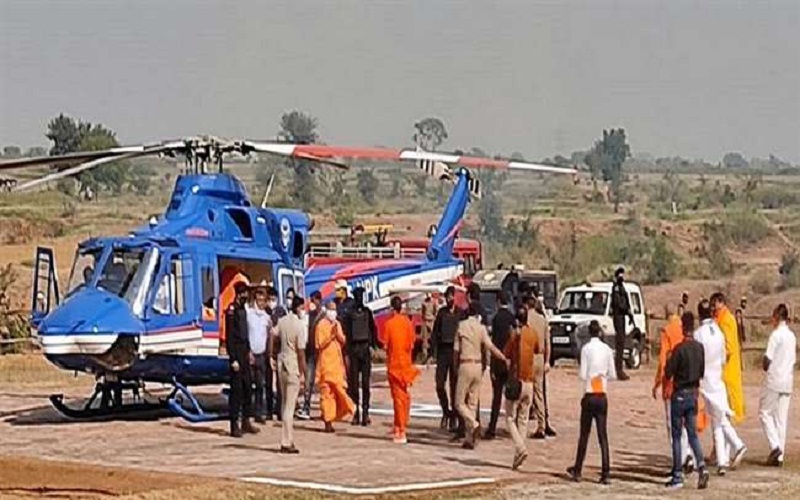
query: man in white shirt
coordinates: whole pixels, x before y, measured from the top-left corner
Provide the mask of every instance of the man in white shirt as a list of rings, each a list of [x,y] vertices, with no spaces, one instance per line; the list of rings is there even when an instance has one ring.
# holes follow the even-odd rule
[[[771,450],[767,463],[773,466],[782,466],[785,453],[789,406],[793,385],[794,366],[796,362],[796,336],[788,326],[789,313],[786,304],[779,304],[773,314],[773,325],[776,329],[771,333],[763,360],[763,368],[766,373],[764,384],[760,400],[760,417],[763,429]]]
[[[727,361],[724,335],[713,319],[709,301],[704,299],[698,304],[698,314],[701,324],[694,334],[695,339],[703,345],[705,361],[704,376],[701,385],[700,390],[706,402],[706,408],[711,417],[718,469],[718,475],[725,475],[729,467],[737,467],[747,452],[747,448],[740,438],[731,424],[730,417],[733,413],[729,405],[726,387],[722,377],[724,365]],[[734,450],[733,457],[730,457],[728,445]]]
[[[267,302],[266,288],[256,288],[253,292],[253,300],[246,305],[248,336],[250,347],[250,360],[253,372],[253,380],[255,387],[254,405],[255,413],[255,422],[264,424],[266,419],[272,420],[272,371],[270,363],[269,350],[270,343],[269,341],[272,324],[270,316],[266,310]]]
[[[582,468],[585,457],[592,420],[595,421],[601,449],[602,465],[600,483],[606,485],[610,484],[610,463],[606,421],[607,423],[608,404],[606,395],[607,391],[607,381],[617,379],[613,350],[600,339],[601,327],[597,321],[592,321],[589,326],[589,331],[591,338],[581,349],[581,360],[579,372],[580,379],[584,381],[583,397],[581,403],[580,430],[579,442],[574,466],[568,468],[567,472],[574,481],[580,481]]]

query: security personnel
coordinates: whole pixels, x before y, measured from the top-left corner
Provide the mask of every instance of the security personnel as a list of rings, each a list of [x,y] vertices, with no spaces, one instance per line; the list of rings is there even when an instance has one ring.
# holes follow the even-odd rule
[[[230,420],[230,436],[235,437],[242,437],[242,432],[255,433],[259,432],[250,422],[252,396],[251,391],[250,352],[247,321],[247,313],[245,307],[248,294],[248,287],[243,281],[234,285],[235,299],[226,312],[226,347],[229,358],[230,380],[229,412]],[[239,423],[241,419],[241,428]]]
[[[615,350],[615,367],[618,379],[622,381],[627,380],[630,378],[624,371],[623,361],[626,337],[626,319],[630,318],[632,323],[634,321],[627,292],[624,285],[624,268],[620,267],[615,272],[615,281],[612,287],[611,300],[611,312],[615,333],[614,352]]]
[[[344,322],[346,317],[347,317],[354,306],[354,302],[353,298],[348,296],[348,286],[346,280],[340,279],[335,282],[335,297],[334,301],[337,309],[337,317],[342,324],[343,329],[345,327]]]
[[[497,298],[498,309],[492,320],[491,338],[494,345],[499,349],[504,349],[513,331],[516,327],[516,319],[510,309],[509,296],[505,291],[497,291]],[[483,438],[489,440],[496,438],[496,428],[503,396],[503,392],[508,378],[509,373],[504,363],[493,359],[490,364],[490,370],[492,386],[492,394],[491,415],[488,427]]]
[[[347,355],[349,359],[348,380],[348,386],[351,398],[356,405],[356,412],[351,424],[366,426],[370,423],[369,414],[371,371],[371,348],[377,346],[377,331],[372,311],[364,303],[364,290],[361,286],[354,290],[354,306],[344,319]],[[359,383],[361,390],[361,399],[359,399]]]
[[[472,301],[469,306],[468,313],[468,318],[460,322],[453,348],[454,352],[454,358],[458,360],[458,372],[455,404],[460,416],[464,420],[466,433],[463,445],[464,449],[474,449],[480,430],[480,426],[476,418],[476,410],[479,403],[479,393],[483,372],[482,368],[487,351],[493,356],[504,363],[508,369],[508,360],[502,352],[493,344],[486,328],[481,322],[479,302]]]
[[[453,348],[459,323],[462,318],[462,312],[455,306],[455,288],[451,286],[445,290],[445,307],[439,309],[434,324],[430,341],[433,354],[436,360],[436,390],[442,413],[441,427],[454,430],[458,423],[455,408],[456,379],[457,375],[453,354]],[[445,385],[449,378],[449,396]]]

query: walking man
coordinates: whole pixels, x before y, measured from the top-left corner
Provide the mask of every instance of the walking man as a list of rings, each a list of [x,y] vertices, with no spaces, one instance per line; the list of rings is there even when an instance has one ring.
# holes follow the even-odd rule
[[[266,288],[258,287],[253,290],[253,298],[251,302],[246,308],[249,346],[250,344],[252,376],[255,388],[255,422],[264,424],[266,419],[272,420],[272,377],[270,343],[270,339],[272,327],[270,315],[266,312],[267,300]]]
[[[364,303],[364,289],[359,287],[354,290],[354,305],[348,316],[343,321],[345,333],[347,340],[346,348],[349,361],[349,370],[348,385],[351,398],[356,405],[356,412],[352,421],[352,425],[368,426],[370,422],[369,415],[371,375],[371,349],[377,345],[377,331],[372,311]],[[359,387],[362,391],[359,399]]]
[[[454,430],[457,425],[455,402],[457,375],[454,354],[454,344],[462,314],[455,304],[455,288],[451,286],[445,290],[445,306],[438,310],[431,337],[431,343],[433,354],[436,360],[436,372],[435,376],[436,390],[442,413],[441,427]],[[447,386],[449,380],[449,398]]]
[[[294,444],[293,424],[295,409],[300,388],[303,382],[303,375],[306,371],[305,360],[305,347],[304,300],[300,297],[294,296],[290,305],[290,312],[280,319],[277,325],[277,341],[281,342],[278,350],[277,367],[279,375],[282,396],[282,406],[281,410],[282,422],[281,453],[294,454],[300,453]]]
[[[624,354],[626,339],[626,321],[629,317],[632,323],[634,321],[631,310],[629,298],[624,283],[624,268],[620,267],[615,272],[615,281],[612,287],[611,304],[611,311],[615,333],[614,351],[615,359],[615,367],[619,380],[625,381],[630,378],[624,371]]]
[[[775,330],[771,333],[763,360],[763,368],[766,374],[760,401],[760,415],[762,426],[771,450],[767,463],[772,466],[783,466],[786,449],[786,438],[789,413],[789,406],[793,385],[794,366],[796,362],[796,337],[794,332],[788,328],[789,313],[786,304],[779,304],[774,312],[772,321]]]
[[[717,292],[712,295],[710,300],[713,316],[719,328],[724,335],[726,359],[723,371],[723,381],[727,390],[729,405],[733,413],[732,419],[733,423],[740,423],[745,418],[745,404],[743,391],[741,350],[739,334],[735,317],[727,307],[724,294]]]
[[[540,337],[537,331],[527,324],[528,318],[528,311],[523,305],[519,307],[516,317],[519,327],[518,332],[512,335],[503,351],[510,361],[510,371],[509,376],[519,381],[520,389],[518,399],[506,399],[506,414],[507,426],[513,442],[515,451],[511,470],[517,470],[528,457],[528,452],[525,444],[530,408],[532,401],[534,380],[538,379],[541,374],[542,366],[534,360],[542,352]]]
[[[583,463],[585,458],[589,435],[591,431],[592,420],[596,424],[601,454],[602,465],[600,483],[610,485],[610,461],[607,430],[607,415],[608,411],[607,390],[608,381],[616,379],[616,373],[614,355],[611,349],[600,339],[601,329],[600,324],[594,319],[589,325],[590,341],[585,344],[581,350],[581,361],[579,371],[579,378],[584,381],[584,395],[581,402],[580,425],[580,436],[574,465],[568,468],[567,472],[573,481],[580,482]]]
[[[703,346],[692,338],[694,327],[694,315],[690,312],[686,312],[681,319],[684,340],[675,347],[665,367],[665,378],[672,383],[672,390],[670,408],[673,459],[672,476],[666,486],[675,489],[683,487],[682,469],[684,464],[681,437],[684,429],[688,437],[688,442],[696,458],[699,471],[698,489],[704,489],[708,486],[709,474],[705,465],[704,456],[697,432],[696,425],[698,406],[699,384],[704,375],[705,363]]]
[[[412,359],[416,336],[412,322],[402,311],[403,307],[402,299],[398,296],[394,296],[391,300],[392,316],[386,321],[384,329],[386,338],[387,370],[388,381],[393,402],[394,416],[394,443],[399,444],[407,444],[406,430],[410,416],[411,402],[409,389],[420,372],[414,367]]]
[[[531,410],[531,417],[535,419],[537,426],[531,437],[535,439],[544,439],[548,436],[556,436],[555,431],[550,427],[546,396],[546,376],[550,369],[549,360],[549,339],[550,335],[549,324],[544,314],[544,303],[533,294],[528,298],[527,321],[528,326],[536,332],[540,340],[541,346],[535,357],[535,361],[540,368],[537,372],[537,377],[533,384],[533,404]]]
[[[234,286],[235,296],[234,300],[226,311],[226,348],[229,358],[230,380],[229,410],[230,424],[230,435],[237,438],[242,437],[242,433],[256,433],[260,432],[250,422],[252,396],[252,383],[250,365],[250,350],[247,320],[247,313],[245,308],[248,292],[248,285],[243,282],[237,282]]]
[[[501,290],[497,294],[498,310],[492,320],[491,340],[497,349],[504,349],[507,344],[516,325],[516,320],[509,308],[509,299],[507,293]],[[503,396],[504,389],[508,378],[508,373],[506,365],[498,360],[494,359],[490,363],[490,374],[492,385],[492,394],[491,415],[487,430],[484,435],[484,439],[490,440],[496,438],[496,428]]]
[[[712,311],[709,301],[703,299],[698,306],[698,315],[701,323],[694,335],[695,339],[703,345],[705,362],[704,375],[701,385],[701,392],[706,402],[706,409],[711,415],[718,469],[718,475],[725,475],[730,466],[737,467],[747,452],[747,448],[740,438],[731,424],[730,418],[733,414],[728,402],[729,398],[723,378],[723,371],[726,361],[726,340],[724,335],[712,318]],[[732,460],[729,451],[729,444],[734,451]]]
[[[304,396],[304,401],[302,410],[299,417],[303,420],[310,420],[310,408],[316,377],[316,359],[315,334],[317,322],[325,315],[322,306],[322,297],[320,291],[316,291],[311,294],[310,299],[308,315],[308,330],[305,353],[306,359],[306,366]]]
[[[465,440],[462,446],[466,449],[474,449],[476,441],[480,434],[480,427],[476,417],[476,412],[479,402],[479,392],[483,371],[485,349],[508,366],[508,360],[502,352],[494,346],[485,327],[481,321],[481,310],[479,302],[473,301],[469,305],[468,318],[460,322],[453,348],[454,356],[458,363],[458,371],[455,403],[458,412],[465,424]]]

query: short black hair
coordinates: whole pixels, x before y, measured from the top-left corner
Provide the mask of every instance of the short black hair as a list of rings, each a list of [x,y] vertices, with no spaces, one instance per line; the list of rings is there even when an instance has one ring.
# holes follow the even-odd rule
[[[703,298],[698,304],[697,308],[699,320],[702,321],[709,319],[711,319],[712,315],[711,306],[709,300]]]
[[[789,320],[789,311],[787,305],[782,303],[775,308],[774,315],[778,320],[785,322]]]
[[[480,299],[481,287],[476,282],[472,282],[468,287],[468,296],[473,300],[478,300]]]
[[[285,293],[285,296],[288,296],[290,292],[294,295],[296,296],[297,294],[294,288],[293,287],[288,287]]]
[[[527,325],[528,314],[528,310],[526,306],[521,304],[517,307],[516,316],[518,326],[522,326]]]
[[[695,319],[694,315],[691,311],[687,311],[681,316],[681,320],[683,331],[685,334],[693,332],[695,327]]]
[[[297,313],[303,307],[305,302],[303,298],[299,296],[296,295],[293,299],[291,303],[291,311]]]
[[[391,306],[391,307],[394,311],[399,312],[401,311],[403,302],[402,301],[401,297],[400,297],[396,295],[391,298],[390,302]]]
[[[479,301],[472,300],[469,304],[468,309],[468,315],[471,317],[480,315],[482,310],[481,305]]]
[[[318,291],[314,291],[310,296],[311,300],[317,300],[321,301],[322,300],[322,296],[320,292]]]
[[[509,304],[509,298],[508,293],[502,290],[501,290],[496,293],[497,300],[501,305],[506,306]]]
[[[445,291],[444,295],[447,296],[455,296],[456,290],[454,286],[448,286]]]
[[[614,273],[614,277],[616,278],[625,273],[625,271],[624,267],[621,266],[617,268]]]
[[[726,302],[725,295],[721,292],[716,292],[711,295],[711,296],[709,300],[710,304],[720,303],[725,304]]]
[[[234,290],[235,294],[240,295],[245,293],[249,291],[249,287],[246,283],[242,282],[238,282],[234,284]]]
[[[589,333],[591,337],[599,337],[602,331],[601,327],[598,321],[596,320],[592,320],[589,325]]]

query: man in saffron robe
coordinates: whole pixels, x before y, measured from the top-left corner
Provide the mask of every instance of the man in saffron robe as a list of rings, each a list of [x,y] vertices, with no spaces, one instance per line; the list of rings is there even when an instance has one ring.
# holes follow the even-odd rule
[[[345,419],[353,415],[355,410],[355,405],[348,395],[344,360],[342,349],[345,343],[345,338],[341,324],[337,319],[337,308],[335,302],[329,302],[326,307],[324,317],[318,320],[315,332],[315,345],[317,350],[316,367],[316,381],[320,395],[320,406],[322,419],[325,424],[325,432],[334,433],[333,422]]]
[[[740,423],[745,417],[745,403],[743,391],[741,350],[736,318],[727,307],[724,294],[718,292],[712,295],[710,299],[715,321],[724,334],[725,340],[726,361],[723,373],[723,380],[727,390],[729,407],[733,412],[732,423]]]
[[[402,313],[403,304],[400,297],[396,296],[391,299],[392,315],[386,322],[384,327],[386,341],[387,367],[388,378],[394,409],[394,442],[398,444],[407,444],[406,430],[410,414],[411,401],[409,389],[420,372],[412,364],[412,356],[416,338],[414,327],[408,316]]]

